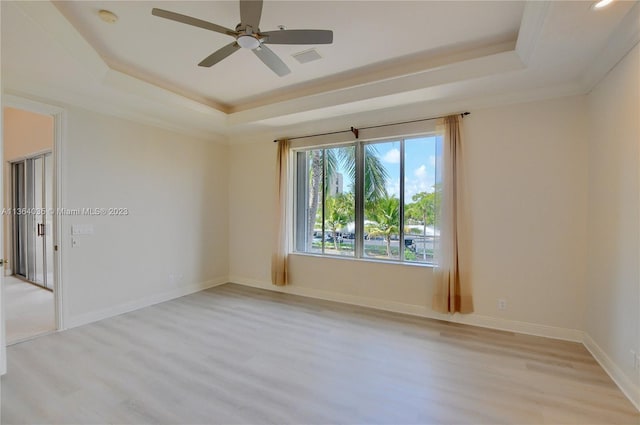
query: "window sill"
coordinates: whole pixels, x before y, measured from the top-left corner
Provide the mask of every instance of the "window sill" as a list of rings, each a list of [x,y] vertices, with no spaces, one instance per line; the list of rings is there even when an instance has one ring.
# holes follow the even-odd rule
[[[384,260],[365,258],[356,258],[343,256],[300,252],[290,252],[289,255],[306,257],[310,257],[326,259],[369,263],[384,264],[396,266],[403,266],[425,268],[434,268],[433,264],[420,263],[416,262],[403,262],[391,260]]]

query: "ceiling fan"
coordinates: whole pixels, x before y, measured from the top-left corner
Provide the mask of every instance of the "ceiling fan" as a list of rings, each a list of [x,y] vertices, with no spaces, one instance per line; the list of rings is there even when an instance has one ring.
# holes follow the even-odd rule
[[[234,30],[209,22],[185,15],[157,8],[152,8],[152,15],[213,31],[233,37],[235,41],[221,48],[201,61],[198,65],[204,67],[210,67],[221,61],[241,48],[250,49],[266,65],[280,77],[290,73],[290,68],[265,44],[331,44],[333,40],[333,32],[329,30],[313,30],[309,29],[295,30],[282,29],[274,31],[261,32],[259,26],[263,4],[263,0],[240,0],[240,11],[241,21]]]

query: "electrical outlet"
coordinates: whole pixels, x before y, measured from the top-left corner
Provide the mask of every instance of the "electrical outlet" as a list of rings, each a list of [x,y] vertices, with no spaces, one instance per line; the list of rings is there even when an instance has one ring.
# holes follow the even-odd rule
[[[498,310],[506,310],[507,308],[507,300],[505,299],[498,299],[498,304],[497,306]]]

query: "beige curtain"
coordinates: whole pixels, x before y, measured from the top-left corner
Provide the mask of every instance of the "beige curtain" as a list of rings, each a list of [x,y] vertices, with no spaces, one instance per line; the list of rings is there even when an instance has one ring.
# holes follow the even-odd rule
[[[463,154],[461,132],[461,116],[453,115],[444,118],[444,137],[442,149],[442,163],[441,167],[442,185],[439,211],[436,218],[436,228],[440,233],[440,237],[434,253],[435,265],[434,269],[435,287],[433,302],[433,309],[442,313],[469,313],[473,312],[472,289],[465,268],[468,258],[466,250],[468,246],[467,217],[464,203],[465,199],[464,192],[466,186],[464,182]]]
[[[281,286],[287,285],[287,253],[287,233],[288,229],[287,216],[287,191],[288,183],[287,174],[289,155],[289,140],[278,140],[276,164],[276,189],[277,197],[275,221],[275,228],[276,234],[274,240],[274,245],[272,257],[272,282],[274,285]]]

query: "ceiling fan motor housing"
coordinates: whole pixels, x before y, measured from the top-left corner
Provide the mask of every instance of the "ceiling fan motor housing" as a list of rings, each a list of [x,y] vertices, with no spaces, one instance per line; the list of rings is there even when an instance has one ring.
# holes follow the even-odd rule
[[[248,25],[244,25],[240,22],[235,29],[237,33],[239,33],[236,39],[238,44],[240,47],[252,50],[258,48],[260,45],[260,39],[258,35],[259,29],[255,32],[252,27]]]

